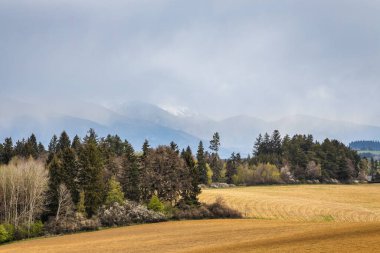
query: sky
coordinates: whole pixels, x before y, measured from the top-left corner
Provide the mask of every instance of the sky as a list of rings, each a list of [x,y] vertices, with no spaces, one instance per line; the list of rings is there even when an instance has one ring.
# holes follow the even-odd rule
[[[301,114],[330,119],[336,119],[380,126],[380,14],[380,1],[334,0],[297,1],[251,0],[210,1],[128,0],[105,1],[75,0],[1,0],[0,5],[0,96],[46,105],[58,100],[68,103],[76,99],[112,107],[131,101],[141,101],[155,104],[174,112],[182,111],[198,113],[217,119],[243,114],[270,120],[297,114]]]

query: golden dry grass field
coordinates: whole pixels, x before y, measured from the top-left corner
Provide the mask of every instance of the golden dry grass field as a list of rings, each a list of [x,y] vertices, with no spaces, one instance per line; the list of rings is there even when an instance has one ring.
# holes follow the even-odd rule
[[[270,186],[204,190],[201,196],[202,201],[212,201],[219,195],[223,196],[227,203],[241,210],[249,217],[258,217],[262,219],[212,220],[190,221],[179,221],[141,225],[103,230],[101,231],[37,239],[0,246],[0,253],[8,252],[17,253],[35,253],[85,252],[94,253],[117,252],[158,252],[198,253],[203,252],[217,253],[236,252],[380,252],[380,224],[379,220],[380,200],[380,185],[310,185],[306,186]]]
[[[203,190],[200,198],[202,202],[211,203],[219,196],[223,198],[229,206],[239,210],[247,217],[262,219],[267,219],[301,221],[326,221],[349,222],[367,222],[380,221],[380,184],[370,184],[366,185],[301,185],[279,186],[265,186],[247,187],[223,189],[209,189]]]

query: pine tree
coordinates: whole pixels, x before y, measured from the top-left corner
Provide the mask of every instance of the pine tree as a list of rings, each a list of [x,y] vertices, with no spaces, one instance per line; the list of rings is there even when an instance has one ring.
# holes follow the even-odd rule
[[[142,147],[143,155],[142,154],[143,159],[148,155],[150,147],[149,143],[147,139],[145,139],[145,140]]]
[[[230,158],[227,162],[226,169],[226,175],[228,185],[233,183],[233,176],[237,174],[237,169],[239,162],[240,158],[233,153],[232,153]]]
[[[48,214],[54,215],[57,211],[58,205],[58,193],[59,185],[64,182],[63,181],[63,175],[61,167],[61,164],[57,156],[57,155],[53,154],[50,162],[48,165],[49,175],[49,179],[48,200]]]
[[[173,141],[171,141],[170,144],[170,146],[174,152],[175,151],[178,155],[179,153],[179,149],[177,144]]]
[[[200,179],[200,183],[203,184],[207,184],[208,182],[207,170],[205,154],[204,155],[204,150],[202,141],[200,141],[198,146],[197,157],[197,169],[199,173]]]
[[[28,139],[25,145],[25,153],[26,151],[25,157],[27,157],[31,156],[35,159],[39,158],[38,157],[38,146],[36,138],[37,137],[33,134],[31,134],[31,135]]]
[[[60,151],[70,148],[71,144],[70,138],[69,137],[65,131],[64,130],[61,134],[57,144],[57,152]]]
[[[86,215],[85,200],[85,193],[82,189],[79,194],[79,200],[77,206],[76,205],[77,212],[82,214],[86,216],[87,214]]]
[[[90,129],[87,136],[85,137],[83,146],[80,151],[79,158],[79,176],[80,188],[84,190],[85,194],[85,202],[86,212],[90,217],[95,214],[97,210],[103,202],[104,196],[103,169],[103,164],[102,155],[100,150],[98,146],[97,136],[94,130]]]
[[[181,153],[181,157],[185,162],[186,168],[188,169],[188,173],[187,173],[190,177],[191,183],[189,189],[184,189],[182,192],[182,197],[185,202],[186,203],[190,205],[195,205],[199,204],[197,195],[198,196],[200,193],[200,189],[198,186],[200,183],[200,179],[199,172],[196,166],[193,155],[192,154],[191,148],[188,146],[186,150]]]
[[[260,133],[259,135],[256,139],[253,150],[253,156],[257,156],[261,154],[262,152],[262,136]]]
[[[3,150],[1,160],[2,163],[7,164],[8,164],[10,160],[11,160],[14,155],[14,152],[12,138],[6,138],[3,145]]]
[[[214,153],[218,153],[220,145],[220,137],[218,132],[215,132],[211,141],[210,142],[210,147],[209,147]]]
[[[40,141],[38,144],[38,156],[43,156],[41,155],[45,154],[46,151],[44,146]]]
[[[215,132],[211,141],[210,142],[210,147],[209,147],[213,152],[211,155],[210,167],[211,167],[213,174],[212,179],[215,183],[216,182],[220,181],[221,173],[223,166],[223,165],[220,160],[218,153],[220,144],[220,137],[218,132]]]
[[[81,146],[81,141],[78,135],[75,135],[75,137],[73,139],[71,147],[76,151],[74,152],[79,152],[79,150]]]
[[[139,202],[141,197],[140,186],[140,172],[139,165],[132,146],[128,143],[126,143],[126,151],[123,160],[123,166],[121,176],[121,182],[124,193],[126,198],[134,201]]]
[[[76,154],[74,150],[69,146],[68,146],[58,153],[58,157],[60,158],[62,171],[64,173],[63,180],[64,183],[70,192],[71,193],[71,197],[74,203],[77,203],[79,199],[79,191],[77,182],[78,178],[78,163]]]
[[[282,142],[280,132],[278,130],[274,130],[273,134],[272,134],[270,142],[271,142],[271,148],[272,153],[274,153],[278,155],[281,155],[281,150]]]
[[[50,141],[49,146],[48,144],[48,149],[49,153],[56,153],[57,151],[58,140],[56,135],[53,135],[52,139]]]

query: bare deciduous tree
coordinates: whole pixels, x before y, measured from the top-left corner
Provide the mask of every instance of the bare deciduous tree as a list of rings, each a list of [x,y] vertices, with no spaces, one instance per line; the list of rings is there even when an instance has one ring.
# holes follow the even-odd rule
[[[0,222],[13,224],[16,227],[23,224],[27,225],[29,227],[41,213],[44,210],[46,198],[46,194],[48,183],[48,173],[43,163],[43,162],[32,159],[22,159],[14,158],[8,165],[0,166]]]
[[[60,184],[58,190],[58,206],[56,216],[56,221],[58,221],[60,217],[60,215],[63,215],[65,217],[73,213],[74,205],[72,200],[70,191],[68,189],[64,184]]]

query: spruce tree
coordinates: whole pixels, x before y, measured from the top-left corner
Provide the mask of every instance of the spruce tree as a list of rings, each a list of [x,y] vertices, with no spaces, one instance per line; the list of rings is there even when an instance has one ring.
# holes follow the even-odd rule
[[[56,213],[57,212],[58,202],[58,193],[59,185],[63,182],[63,178],[64,176],[62,171],[61,164],[57,156],[58,155],[53,154],[50,162],[48,165],[49,174],[49,178],[48,199],[47,203],[48,207],[48,214],[52,215]]]
[[[75,135],[75,137],[73,139],[71,147],[78,153],[81,146],[81,141],[78,135]]]
[[[207,184],[208,182],[207,170],[205,154],[204,155],[204,150],[202,141],[200,141],[198,146],[197,157],[197,169],[199,173],[200,181],[201,184]]]
[[[80,151],[79,156],[79,176],[80,188],[84,190],[85,196],[85,207],[87,215],[91,216],[94,215],[103,202],[104,196],[103,169],[103,161],[101,152],[98,146],[97,136],[94,130],[90,129],[87,136],[85,137],[83,146]]]
[[[3,150],[1,160],[2,158],[2,163],[7,164],[8,164],[10,160],[11,160],[14,155],[14,152],[12,138],[6,138],[3,145]]]
[[[256,157],[254,156],[259,156],[262,152],[262,136],[260,133],[259,135],[256,139],[253,150],[253,156]]]
[[[139,202],[141,197],[140,186],[140,171],[138,162],[136,156],[135,156],[133,147],[126,141],[126,147],[125,154],[123,158],[123,164],[121,176],[121,182],[124,193],[126,198],[133,201]]]
[[[60,151],[70,148],[71,144],[70,138],[69,137],[65,131],[64,130],[61,134],[57,144],[57,152]]]
[[[188,146],[186,150],[181,153],[181,157],[185,162],[186,168],[188,169],[188,173],[187,173],[190,177],[190,185],[189,189],[184,189],[182,192],[182,197],[185,202],[186,203],[190,205],[195,205],[199,204],[197,195],[198,196],[200,193],[200,189],[198,186],[200,183],[200,177],[199,172],[196,166],[193,155],[192,154],[191,148]]]
[[[143,144],[142,149],[143,152],[142,157],[143,159],[148,155],[150,147],[149,143],[147,139],[146,138]]]
[[[179,149],[177,144],[173,141],[171,141],[170,144],[170,146],[174,152],[175,151],[178,155],[179,153]]]
[[[240,158],[233,153],[232,153],[230,158],[227,162],[226,169],[226,175],[228,185],[233,183],[233,175],[234,177],[237,173],[237,169],[239,161]]]
[[[60,151],[58,155],[61,161],[61,165],[63,173],[64,173],[63,180],[64,183],[70,192],[71,194],[72,199],[74,203],[77,203],[79,199],[79,188],[77,182],[79,170],[78,172],[78,163],[76,154],[74,150],[69,146]]]
[[[218,132],[215,132],[211,141],[210,142],[210,147],[209,147],[214,153],[218,153],[220,145],[220,137]]]
[[[31,135],[28,139],[25,145],[25,153],[26,151],[25,157],[27,157],[31,156],[35,159],[39,158],[38,157],[38,146],[36,136],[33,134],[31,134]]]
[[[213,174],[212,178],[213,182],[218,182],[220,179],[223,166],[222,162],[221,162],[218,154],[220,143],[220,137],[218,132],[215,132],[211,141],[210,140],[210,144],[209,148],[214,152],[211,155],[210,162],[210,166],[212,170]]]

